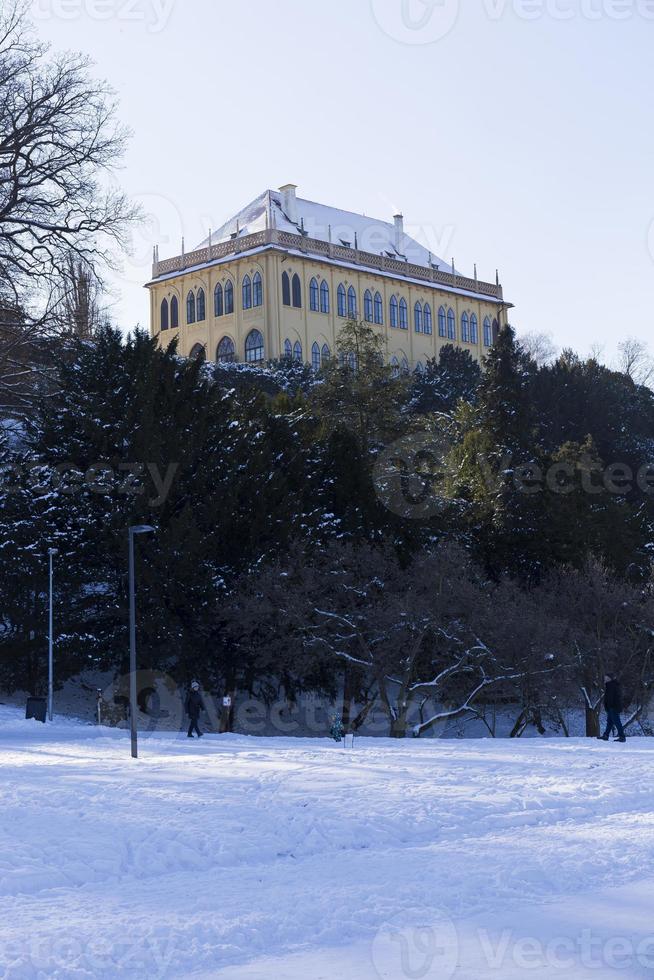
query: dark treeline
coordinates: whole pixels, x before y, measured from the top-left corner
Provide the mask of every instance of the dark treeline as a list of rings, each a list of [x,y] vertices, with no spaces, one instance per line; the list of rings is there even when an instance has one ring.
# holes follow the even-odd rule
[[[47,385],[16,436],[0,435],[3,481],[0,497],[0,684],[6,689],[42,689],[47,629],[47,548],[57,548],[57,680],[93,667],[125,672],[127,648],[127,526],[150,523],[157,531],[138,543],[139,661],[143,668],[165,671],[184,684],[196,675],[215,692],[293,699],[305,690],[343,698],[343,724],[356,729],[374,704],[385,712],[392,735],[427,732],[442,718],[483,712],[495,700],[517,704],[515,734],[546,719],[565,727],[565,711],[574,705],[586,710],[588,734],[596,734],[604,672],[619,672],[635,721],[648,699],[654,621],[651,580],[654,504],[654,394],[625,375],[566,352],[551,366],[537,366],[506,328],[490,353],[483,374],[467,352],[447,346],[422,375],[395,377],[384,363],[379,338],[364,324],[349,324],[338,339],[338,357],[318,376],[301,364],[209,365],[184,359],[139,332],[125,340],[118,331],[102,327],[92,341],[72,337],[61,345]]]

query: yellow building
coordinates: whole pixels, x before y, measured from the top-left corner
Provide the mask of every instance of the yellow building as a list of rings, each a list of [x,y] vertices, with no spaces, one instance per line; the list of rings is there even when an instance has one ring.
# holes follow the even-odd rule
[[[151,334],[164,343],[177,334],[180,354],[213,360],[258,362],[286,356],[310,363],[316,369],[332,354],[340,327],[349,319],[365,320],[384,335],[389,362],[398,370],[422,369],[444,344],[455,343],[481,360],[507,315],[501,285],[463,276],[404,232],[403,215],[396,215],[392,224],[297,198],[295,184],[262,194],[193,251],[160,261],[155,247],[152,279],[149,283]]]

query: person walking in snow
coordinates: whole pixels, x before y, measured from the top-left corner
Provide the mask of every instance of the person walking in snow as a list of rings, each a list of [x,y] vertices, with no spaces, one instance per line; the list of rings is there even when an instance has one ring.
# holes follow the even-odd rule
[[[193,681],[186,700],[185,710],[190,720],[188,731],[188,737],[192,739],[194,730],[199,738],[204,734],[200,731],[198,722],[201,711],[205,709],[200,691],[200,686],[197,681]]]
[[[622,703],[621,687],[617,678],[613,675],[605,675],[605,691],[604,704],[607,715],[607,725],[605,733],[601,736],[602,740],[608,741],[610,736],[614,729],[618,732],[618,741],[624,743],[626,739],[621,719]]]

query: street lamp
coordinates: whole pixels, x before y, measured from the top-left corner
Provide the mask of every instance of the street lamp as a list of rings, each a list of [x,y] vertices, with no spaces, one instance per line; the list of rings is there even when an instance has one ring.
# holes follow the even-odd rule
[[[132,758],[138,758],[136,713],[137,709],[136,669],[136,637],[135,614],[135,584],[134,561],[134,536],[154,532],[154,528],[148,525],[129,526],[129,604],[130,626],[130,714],[131,752]]]
[[[53,715],[53,557],[59,553],[57,548],[48,548],[49,568],[49,622],[48,645],[48,719],[52,723]]]

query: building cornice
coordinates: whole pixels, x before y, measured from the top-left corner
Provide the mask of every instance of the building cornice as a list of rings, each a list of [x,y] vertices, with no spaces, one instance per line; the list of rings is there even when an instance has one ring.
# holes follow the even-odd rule
[[[386,276],[443,288],[449,291],[470,295],[504,304],[502,285],[498,282],[494,284],[442,271],[435,264],[430,267],[419,265],[345,246],[269,228],[265,230],[205,247],[167,259],[154,262],[152,270],[152,280],[145,285],[149,287],[184,273],[224,263],[228,260],[271,248],[284,252],[368,271]]]

